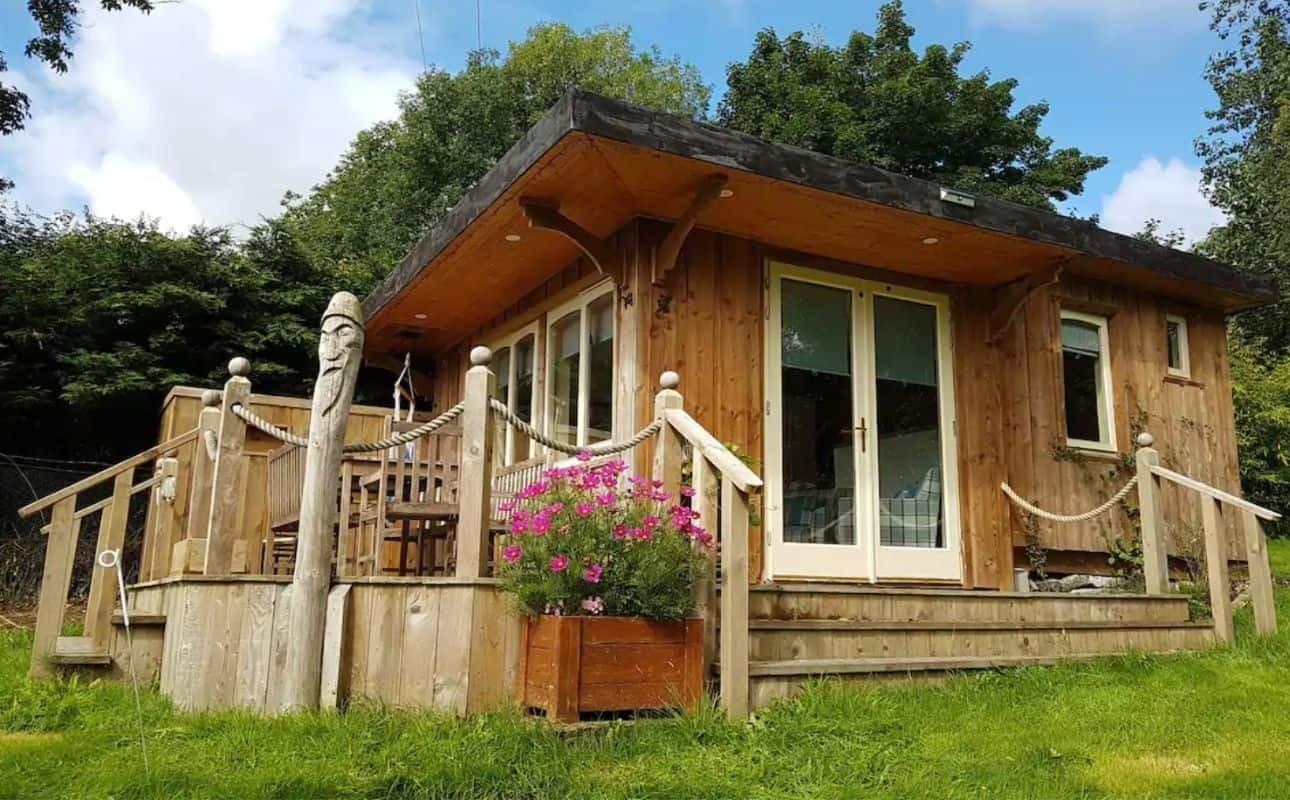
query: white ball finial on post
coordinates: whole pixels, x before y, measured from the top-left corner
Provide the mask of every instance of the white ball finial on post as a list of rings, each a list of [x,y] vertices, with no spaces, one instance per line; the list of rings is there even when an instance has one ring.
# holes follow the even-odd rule
[[[491,363],[492,355],[492,351],[487,346],[475,346],[470,352],[469,356],[472,366],[487,366]]]
[[[228,365],[228,370],[230,375],[243,378],[248,377],[251,371],[251,362],[247,358],[239,356],[231,359]]]
[[[222,400],[222,393],[218,390],[210,389],[203,392],[201,398],[202,405],[206,408],[212,408],[218,406]]]
[[[678,373],[671,370],[662,372],[659,381],[661,388],[668,390],[677,390],[680,382],[680,377]]]
[[[1143,448],[1152,447],[1154,444],[1154,436],[1148,432],[1144,431],[1137,435],[1136,440],[1137,446]]]

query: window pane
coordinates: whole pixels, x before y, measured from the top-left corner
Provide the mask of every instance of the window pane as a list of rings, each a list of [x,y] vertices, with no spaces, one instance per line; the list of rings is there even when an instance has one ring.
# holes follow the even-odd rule
[[[1178,370],[1182,369],[1181,341],[1180,340],[1180,326],[1178,322],[1173,320],[1166,321],[1166,336],[1168,368]]]
[[[594,300],[587,309],[589,351],[588,396],[588,428],[586,438],[588,444],[610,439],[612,435],[614,375],[613,366],[613,317],[614,299],[611,293]]]
[[[514,351],[515,356],[514,377],[515,386],[513,411],[526,421],[532,422],[533,408],[534,368],[535,352],[535,337],[531,334],[517,341]],[[515,462],[526,460],[531,457],[530,443],[527,437],[517,431],[513,433],[514,447],[513,458]]]
[[[495,389],[492,396],[503,403],[509,403],[510,369],[510,356],[511,352],[509,348],[499,348],[494,354],[491,366],[496,376]],[[493,427],[493,462],[496,467],[507,463],[506,450],[506,438],[509,425],[496,423]]]
[[[784,279],[781,285],[781,380],[783,403],[783,537],[786,542],[853,545],[856,540],[854,505],[854,434],[851,319],[851,291]]]
[[[570,444],[577,444],[580,338],[580,311],[573,311],[551,325],[549,339],[552,367],[550,379],[548,417],[551,421],[550,435],[559,441]]]
[[[1103,440],[1100,417],[1099,386],[1101,366],[1100,338],[1098,326],[1078,320],[1064,319],[1062,323],[1063,345],[1063,369],[1065,404],[1066,428],[1068,438],[1086,441],[1099,442]]]
[[[886,546],[943,548],[943,507],[936,307],[926,304],[879,296],[874,299],[875,360],[877,365],[875,434],[878,459],[880,542]]]

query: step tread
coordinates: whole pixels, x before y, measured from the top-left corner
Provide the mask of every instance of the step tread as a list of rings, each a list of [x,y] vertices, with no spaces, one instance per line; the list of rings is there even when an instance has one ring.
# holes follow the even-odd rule
[[[750,585],[749,591],[755,593],[799,593],[842,594],[895,596],[967,597],[985,599],[1042,601],[1047,600],[1121,600],[1178,603],[1187,603],[1187,596],[1179,594],[1099,593],[1078,594],[1062,592],[1026,592],[925,587],[901,587],[860,584],[816,582],[773,582]]]
[[[796,619],[776,619],[756,618],[749,621],[749,630],[845,631],[889,630],[894,631],[984,631],[1111,630],[1174,629],[1208,628],[1210,623],[1185,621],[1007,621],[869,620],[800,618]]]
[[[103,652],[55,652],[49,656],[51,662],[63,665],[106,665],[112,662],[110,654]]]
[[[160,625],[164,625],[167,619],[166,615],[161,614],[130,613],[130,623],[132,627],[141,626]],[[119,612],[115,612],[110,620],[112,624],[118,626],[124,625],[124,616]]]
[[[991,656],[892,657],[755,661],[749,663],[749,677],[802,677],[844,674],[907,672],[934,672],[1026,666],[1047,666],[1066,661],[1105,657],[1112,654],[1103,653],[1081,654],[1076,653],[1059,655]]]

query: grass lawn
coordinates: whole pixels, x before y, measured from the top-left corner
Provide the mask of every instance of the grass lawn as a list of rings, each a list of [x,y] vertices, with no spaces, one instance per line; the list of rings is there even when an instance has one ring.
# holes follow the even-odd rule
[[[155,692],[143,697],[151,775],[145,774],[129,688],[106,683],[28,682],[25,677],[29,634],[0,634],[0,798],[413,798],[481,797],[708,798],[1080,798],[1119,797],[1290,798],[1290,586],[1277,594],[1283,632],[1273,639],[1256,640],[1247,608],[1238,617],[1238,646],[1226,651],[1170,657],[1123,657],[1065,666],[966,676],[932,686],[887,685],[864,691],[822,682],[795,702],[766,710],[748,724],[728,724],[712,713],[562,734],[515,715],[500,714],[468,721],[366,708],[339,714],[262,719],[236,714],[179,715]],[[1290,542],[1273,542],[1273,570],[1290,577]]]

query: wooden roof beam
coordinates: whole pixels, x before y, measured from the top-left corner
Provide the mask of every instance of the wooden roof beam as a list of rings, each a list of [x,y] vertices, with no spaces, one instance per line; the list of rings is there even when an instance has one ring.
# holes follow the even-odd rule
[[[1018,316],[1028,300],[1041,288],[1057,283],[1067,260],[1037,268],[1032,273],[1000,286],[995,292],[995,303],[990,315],[990,326],[989,343],[996,343],[1000,341]]]
[[[688,206],[672,227],[668,234],[659,246],[654,260],[652,278],[654,286],[665,286],[668,276],[674,268],[681,249],[686,239],[696,223],[698,215],[709,205],[718,198],[728,182],[727,175],[717,173],[707,176],[696,190]]]
[[[519,202],[531,228],[551,231],[563,235],[577,246],[592,262],[599,273],[606,274],[605,265],[611,263],[614,250],[611,243],[596,236],[559,212],[558,205],[534,198],[521,198]]]

